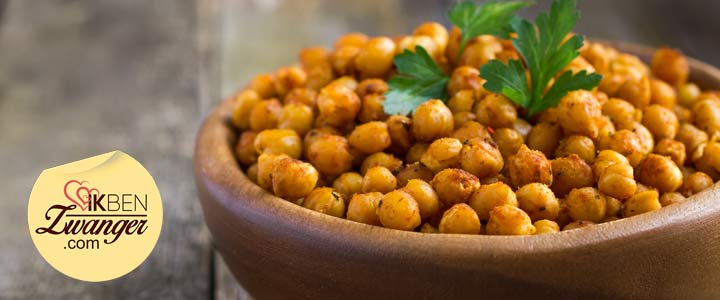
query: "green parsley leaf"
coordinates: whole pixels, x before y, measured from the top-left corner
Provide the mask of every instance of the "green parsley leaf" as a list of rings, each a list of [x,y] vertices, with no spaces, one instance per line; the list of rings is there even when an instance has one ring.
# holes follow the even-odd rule
[[[583,71],[573,75],[571,71],[566,71],[558,77],[552,87],[544,94],[545,89],[556,74],[564,68],[575,58],[579,55],[579,50],[583,44],[583,37],[576,35],[564,42],[563,40],[572,29],[580,18],[580,14],[575,5],[575,0],[554,0],[549,14],[541,13],[536,17],[536,25],[521,19],[512,20],[511,27],[518,36],[513,40],[513,44],[524,61],[530,74],[530,84],[528,85],[525,72],[520,61],[512,60],[506,65],[499,61],[492,61],[481,68],[481,76],[487,80],[484,86],[487,90],[503,94],[514,102],[526,108],[530,116],[555,105],[569,92],[580,89],[589,90],[597,86],[602,78],[600,74],[588,74]]]
[[[399,74],[391,78],[388,82],[390,89],[385,95],[385,100],[383,104],[385,113],[390,115],[399,114],[406,115],[412,112],[417,106],[430,99],[436,99],[447,100],[447,94],[446,87],[449,79],[435,63],[424,48],[416,45],[415,52],[407,50],[394,57],[394,63],[397,68]]]
[[[515,12],[520,9],[534,4],[532,2],[518,1],[500,2],[490,1],[486,2],[479,6],[471,1],[456,3],[448,13],[448,17],[451,22],[461,30],[461,40],[459,50],[460,54],[468,41],[480,35],[487,34],[493,35],[505,39],[509,38],[509,33],[511,32],[510,23],[515,16]]]

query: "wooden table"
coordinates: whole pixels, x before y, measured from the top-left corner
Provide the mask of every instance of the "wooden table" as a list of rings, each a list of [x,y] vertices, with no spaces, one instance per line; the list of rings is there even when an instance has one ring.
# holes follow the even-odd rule
[[[247,295],[237,284],[213,249],[196,196],[191,170],[191,160],[195,133],[203,117],[221,98],[240,86],[254,73],[267,72],[294,61],[300,47],[317,44],[328,45],[341,32],[356,31],[391,35],[407,32],[424,20],[443,21],[448,2],[426,0],[304,1],[279,0],[231,1],[118,0],[58,2],[50,1],[10,1],[0,21],[0,190],[0,254],[0,299],[74,298],[79,299],[248,299]],[[119,279],[102,283],[80,282],[58,273],[43,260],[33,246],[26,223],[26,202],[35,179],[43,169],[116,149],[123,150],[142,162],[154,177],[163,195],[165,212],[164,228],[154,252],[138,269]],[[720,42],[707,24],[714,24],[713,14],[720,9],[718,1],[688,1],[680,8],[670,0],[652,1],[653,5],[618,1],[584,1],[584,18],[577,31],[603,38],[629,40],[654,45],[669,44],[716,65],[720,65]]]

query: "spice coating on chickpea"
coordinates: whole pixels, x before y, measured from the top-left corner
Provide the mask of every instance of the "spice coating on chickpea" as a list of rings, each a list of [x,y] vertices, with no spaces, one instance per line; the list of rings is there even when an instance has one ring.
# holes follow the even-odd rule
[[[382,152],[377,152],[366,157],[362,163],[360,167],[360,173],[365,174],[369,169],[373,167],[380,166],[385,167],[393,173],[398,172],[403,165],[402,161],[391,154],[386,153]]]
[[[596,189],[592,187],[586,187],[584,188],[571,190],[566,199],[566,203],[568,208],[568,211],[573,220],[578,221],[583,220],[597,223],[605,217],[606,213],[607,203],[603,195]]]
[[[511,128],[499,128],[501,129],[496,129],[492,135],[492,139],[494,140],[503,158],[506,159],[515,154],[519,150],[521,145],[524,144],[524,139],[522,135],[516,130]]]
[[[551,165],[553,172],[553,180],[550,188],[557,196],[562,197],[569,193],[572,189],[592,186],[594,182],[593,172],[590,166],[578,156],[572,153],[570,156],[558,158],[551,161]]]
[[[508,169],[511,182],[515,187],[519,187],[529,183],[536,182],[548,185],[552,185],[553,173],[551,163],[547,159],[542,152],[529,149],[526,145],[522,145],[518,152],[509,158],[508,163]]]
[[[381,224],[376,212],[377,205],[379,201],[383,196],[383,194],[378,192],[371,192],[362,194],[358,193],[353,195],[349,202],[347,210],[347,219],[353,221],[373,225],[381,225]]]
[[[446,205],[450,205],[467,202],[470,197],[480,185],[478,178],[471,174],[463,170],[449,168],[451,169],[445,169],[436,174],[432,181],[430,183],[435,190],[439,197],[440,201]]]
[[[444,212],[439,225],[439,232],[442,233],[467,234],[479,234],[481,229],[481,223],[475,211],[469,206],[463,203],[459,203],[454,205],[449,209]]]
[[[481,124],[495,128],[511,128],[517,118],[517,112],[515,107],[508,99],[501,95],[497,94],[489,94],[475,105],[475,114],[478,121]]]
[[[262,100],[258,94],[258,93],[253,90],[245,90],[238,93],[233,99],[233,109],[231,117],[232,122],[238,129],[245,130],[250,127],[249,119],[252,111],[256,104],[260,103]]]
[[[638,177],[640,182],[658,189],[661,192],[672,192],[678,189],[682,184],[683,178],[682,173],[675,163],[668,157],[655,154],[649,154],[640,164],[638,168]]]
[[[655,139],[673,139],[677,133],[679,122],[675,114],[672,110],[660,105],[654,104],[645,108],[643,112],[642,124],[650,131]]]
[[[676,86],[685,82],[689,73],[689,66],[687,60],[678,50],[667,48],[661,48],[655,52],[652,61],[652,71],[654,75],[666,82]]]
[[[685,178],[682,187],[683,195],[687,197],[698,193],[708,188],[713,185],[713,179],[708,175],[702,172],[696,172],[686,177]]]
[[[345,215],[345,211],[346,205],[341,195],[333,191],[333,188],[322,187],[324,188],[317,188],[313,190],[305,198],[302,205],[306,208],[325,214],[341,218]]]
[[[317,170],[310,164],[290,157],[279,159],[275,164],[275,171],[271,173],[272,189],[275,195],[285,199],[292,200],[304,197],[314,189],[318,180],[319,174]]]
[[[387,193],[395,189],[397,185],[397,181],[395,177],[387,168],[380,166],[369,168],[363,177],[362,190],[365,193],[372,192],[376,192]]]
[[[254,143],[257,133],[250,131],[246,131],[241,133],[237,143],[235,147],[235,154],[238,160],[242,165],[247,166],[257,162],[258,153],[255,151]]]
[[[331,126],[339,127],[354,120],[360,111],[361,105],[361,101],[358,95],[352,90],[340,84],[331,84],[322,89],[321,90],[317,98],[317,105],[320,113],[320,117]]]
[[[440,138],[431,143],[426,152],[422,156],[420,160],[421,163],[434,172],[438,172],[444,169],[452,167],[457,167],[460,160],[461,159],[460,154],[463,149],[463,145],[458,139],[452,138]]]
[[[387,151],[393,153],[406,153],[413,144],[413,139],[410,130],[412,122],[411,119],[405,116],[395,115],[389,117],[386,121],[388,132],[391,140],[391,144]]]
[[[412,116],[412,133],[415,139],[422,142],[430,142],[437,138],[448,137],[452,132],[454,126],[452,113],[442,101],[436,100],[430,100],[417,107]]]
[[[257,153],[285,154],[294,158],[299,158],[302,153],[302,142],[296,131],[285,129],[270,129],[268,130],[264,130],[257,134],[254,142],[254,146]]]
[[[663,206],[660,204],[658,192],[654,190],[651,190],[642,192],[636,194],[625,202],[623,208],[623,217],[629,217],[655,210],[659,209]]]
[[[344,137],[335,135],[328,134],[319,136],[316,140],[309,145],[308,150],[308,159],[321,173],[330,176],[337,176],[349,170],[352,166],[352,160],[353,158],[349,151],[349,146],[347,141]]]
[[[555,233],[560,231],[560,228],[558,224],[554,221],[550,220],[544,220],[539,220],[532,224],[536,229],[535,235],[538,235],[551,233]]]
[[[516,195],[520,208],[528,214],[533,221],[544,219],[554,220],[557,216],[559,211],[559,202],[549,187],[540,183],[530,183],[517,190]]]
[[[519,205],[516,195],[509,186],[502,182],[497,182],[489,184],[482,185],[474,192],[468,202],[469,205],[474,209],[481,221],[487,221],[491,210],[496,206],[509,205],[518,207]]]
[[[352,198],[353,194],[360,193],[362,189],[363,181],[363,176],[355,172],[347,172],[342,174],[334,180],[332,186],[335,191],[341,194],[346,201],[348,201]]]
[[[462,147],[462,151],[460,155],[460,164],[462,169],[469,172],[479,178],[484,178],[496,175],[501,171],[504,165],[504,160],[496,144],[489,139],[472,138],[474,139],[467,140]]]
[[[601,117],[602,113],[600,104],[592,93],[588,91],[581,90],[568,93],[565,97],[563,97],[558,105],[559,124],[563,129],[565,133],[572,134],[578,134],[587,136],[593,138],[597,136],[599,131],[598,125],[598,121]]]
[[[387,126],[384,122],[373,121],[358,126],[353,130],[348,139],[350,145],[355,148],[365,153],[371,154],[372,153],[381,152],[391,145],[391,140]]]
[[[254,105],[249,116],[249,125],[251,130],[258,132],[267,129],[272,129],[277,127],[282,111],[282,105],[275,99],[271,99],[262,101]]]
[[[464,143],[469,140],[474,138],[487,139],[492,139],[491,135],[488,131],[485,126],[475,121],[467,121],[460,127],[454,130],[451,137],[458,139]]]
[[[392,66],[396,46],[392,39],[385,37],[377,37],[369,40],[366,44],[361,47],[359,52],[355,58],[354,63],[361,78],[366,78],[379,77],[389,71]]]
[[[421,219],[418,205],[414,198],[409,194],[400,190],[395,190],[383,196],[378,202],[376,212],[379,219],[383,226],[389,228],[408,231],[412,230],[421,224]]]
[[[421,218],[426,219],[437,214],[440,209],[439,197],[430,184],[425,181],[418,179],[411,179],[402,190],[408,193],[415,199],[419,206]]]
[[[596,155],[596,149],[593,140],[587,137],[580,135],[570,135],[560,140],[555,152],[555,157],[557,158],[566,157],[572,154],[576,155],[582,159],[588,164],[592,164],[595,159]]]
[[[532,224],[530,217],[522,210],[512,205],[502,205],[494,208],[490,213],[488,222],[486,228],[486,233],[490,235],[531,235],[537,231]]]
[[[402,188],[406,186],[409,181],[413,179],[418,179],[426,182],[430,182],[433,178],[435,174],[429,169],[420,163],[416,162],[411,164],[406,164],[406,166],[400,170],[396,176],[398,183],[398,187]]]

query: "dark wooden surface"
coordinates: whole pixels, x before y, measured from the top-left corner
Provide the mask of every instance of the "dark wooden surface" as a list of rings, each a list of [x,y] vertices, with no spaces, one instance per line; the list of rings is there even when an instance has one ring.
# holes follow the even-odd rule
[[[192,178],[190,161],[195,134],[201,120],[222,97],[245,83],[253,74],[271,71],[296,60],[296,53],[303,45],[327,45],[342,32],[353,31],[392,35],[411,31],[413,27],[426,20],[446,21],[444,16],[450,1],[416,0],[321,1],[317,0],[206,0],[194,2],[188,0],[38,1],[0,1],[0,219],[0,299],[76,298],[81,299],[247,299],[246,295],[229,274],[220,258],[213,259],[212,245],[201,215]],[[156,249],[145,263],[128,275],[110,282],[93,284],[75,281],[55,271],[37,253],[28,234],[26,215],[26,202],[35,179],[42,169],[116,149],[123,150],[138,159],[153,174],[162,193],[165,207],[164,227]],[[716,14],[720,9],[720,1],[706,0],[670,1],[585,0],[581,2],[584,17],[578,27],[579,32],[602,38],[637,42],[654,46],[665,44],[680,48],[691,55],[720,66],[720,41],[717,37]],[[539,8],[547,8],[549,1],[541,0]]]

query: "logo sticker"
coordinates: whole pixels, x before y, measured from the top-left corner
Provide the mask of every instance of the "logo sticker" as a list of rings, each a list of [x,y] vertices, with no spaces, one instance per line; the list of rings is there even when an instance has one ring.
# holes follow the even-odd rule
[[[130,156],[120,151],[115,151],[64,165],[44,170],[33,187],[28,206],[28,225],[33,242],[44,259],[58,271],[75,279],[94,282],[111,280],[124,275],[138,267],[152,252],[161,231],[163,212],[160,194],[152,177],[142,165]]]

